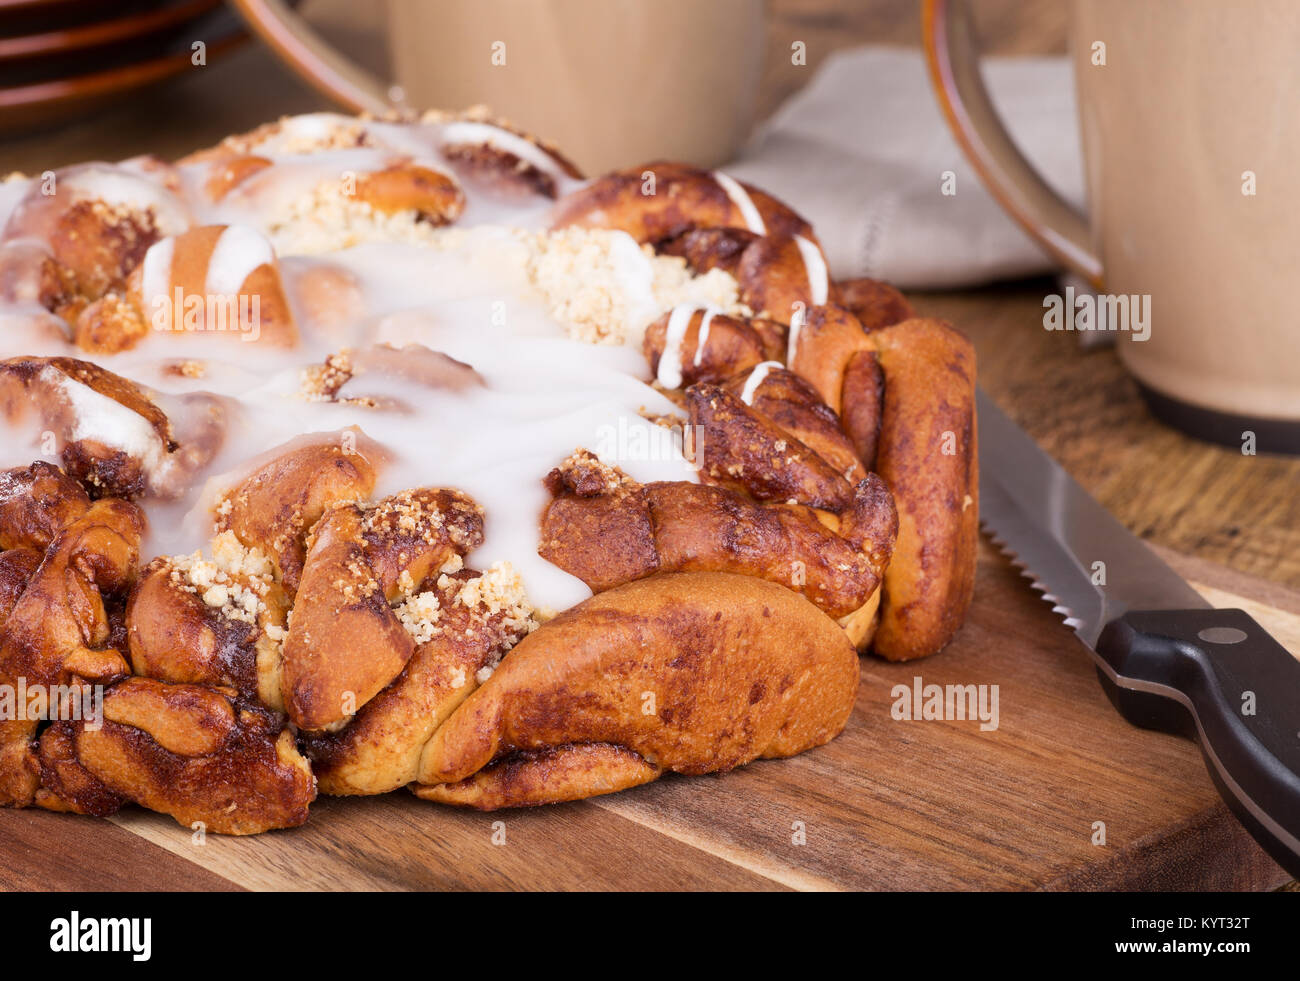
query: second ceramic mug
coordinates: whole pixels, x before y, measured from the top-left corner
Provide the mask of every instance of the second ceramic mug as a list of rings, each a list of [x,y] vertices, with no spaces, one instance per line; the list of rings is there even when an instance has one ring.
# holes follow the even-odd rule
[[[965,0],[924,0],[924,32],[933,80],[953,132],[990,190],[1012,216],[1061,261],[1111,296],[1149,297],[1149,336],[1119,330],[1120,355],[1156,416],[1197,435],[1237,447],[1251,431],[1261,451],[1300,452],[1300,325],[1293,302],[1293,280],[1300,262],[1300,200],[1294,184],[1300,152],[1300,7],[1294,0],[1076,0],[1071,6],[1070,44],[1076,79],[1091,215],[1080,216],[1044,183],[1005,132],[983,86]]]
[[[481,103],[528,130],[551,140],[584,171],[596,173],[658,159],[676,159],[711,168],[729,160],[745,141],[754,119],[764,51],[765,0],[392,0],[388,3],[389,46],[404,102],[411,107],[457,109]],[[233,0],[247,21],[306,81],[352,110],[380,113],[393,109],[393,89],[364,73],[330,48],[281,0]]]

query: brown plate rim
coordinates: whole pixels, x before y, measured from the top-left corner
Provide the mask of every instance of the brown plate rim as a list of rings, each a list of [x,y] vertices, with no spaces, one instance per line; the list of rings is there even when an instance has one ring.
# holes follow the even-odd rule
[[[85,1],[83,0],[0,0],[0,14],[8,13],[31,12],[44,8],[55,10],[60,7],[74,5]]]
[[[221,0],[178,0],[143,13],[135,13],[65,29],[0,38],[0,61],[27,59],[138,39],[203,16],[220,5]]]
[[[0,117],[7,110],[31,107],[42,104],[54,104],[122,92],[166,78],[184,68],[190,61],[190,52],[178,52],[145,61],[74,77],[0,89]],[[207,45],[208,57],[218,57],[249,38],[241,23]]]

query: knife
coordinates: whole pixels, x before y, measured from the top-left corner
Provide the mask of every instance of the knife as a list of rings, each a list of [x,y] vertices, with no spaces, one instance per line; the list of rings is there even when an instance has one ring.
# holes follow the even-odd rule
[[[1091,651],[1103,689],[1129,723],[1196,738],[1218,792],[1242,824],[1286,871],[1300,878],[1300,663],[1242,609],[1215,609],[1086,492],[982,391],[977,394],[981,522],[994,542],[1018,564]]]

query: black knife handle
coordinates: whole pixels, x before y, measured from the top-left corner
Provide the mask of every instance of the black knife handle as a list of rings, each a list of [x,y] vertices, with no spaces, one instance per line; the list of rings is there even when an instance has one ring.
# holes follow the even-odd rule
[[[1096,649],[1104,665],[1097,670],[1106,691],[1121,714],[1134,725],[1189,735],[1199,741],[1209,772],[1225,801],[1251,833],[1288,872],[1300,877],[1300,663],[1244,611],[1234,610],[1132,611],[1105,626]]]

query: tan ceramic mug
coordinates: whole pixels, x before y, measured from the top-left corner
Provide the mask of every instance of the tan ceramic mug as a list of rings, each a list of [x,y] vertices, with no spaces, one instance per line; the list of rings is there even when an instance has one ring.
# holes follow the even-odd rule
[[[754,120],[764,49],[765,0],[388,0],[389,42],[397,87],[375,80],[331,49],[281,0],[233,0],[249,24],[311,84],[353,111],[391,112],[397,95],[408,108],[458,108],[485,103],[504,118],[553,141],[588,174],[670,157],[710,168],[728,161],[745,141]]]
[[[1149,336],[1117,330],[1120,354],[1156,415],[1192,433],[1238,447],[1253,432],[1260,450],[1300,453],[1300,316],[1296,313],[1294,279],[1300,267],[1300,8],[1296,0],[1076,0],[1071,5],[1070,46],[1075,69],[1090,215],[1081,217],[1049,188],[1022,157],[1001,125],[982,83],[965,0],[924,0],[923,17],[927,54],[938,97],[959,142],[995,197],[1054,256],[1111,296],[1150,297]]]

